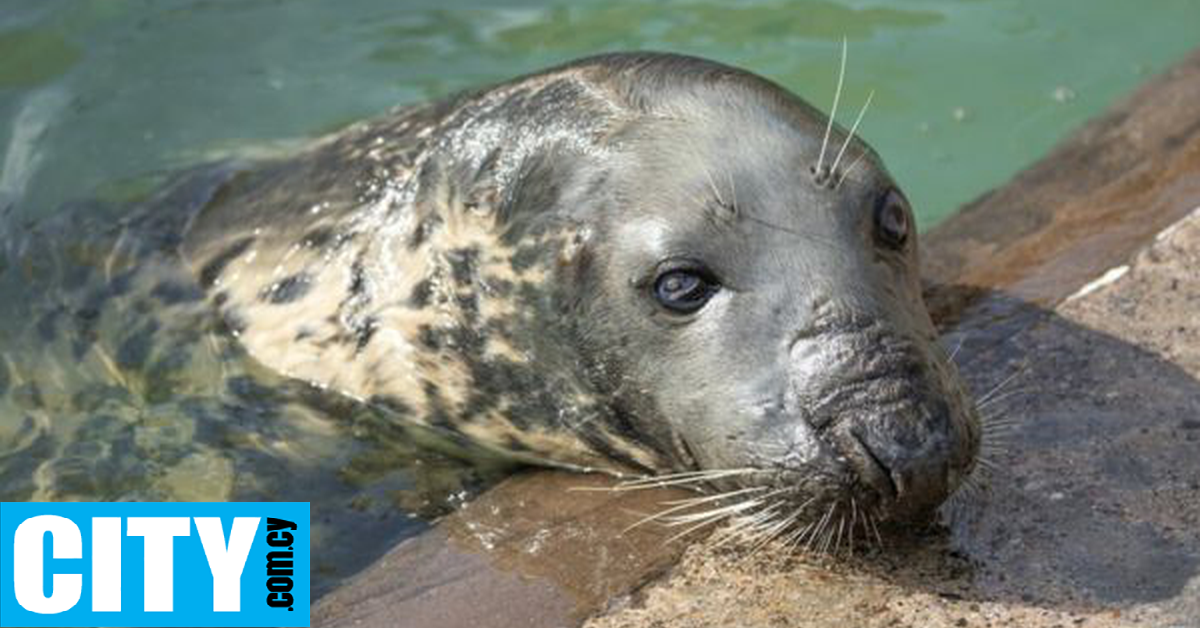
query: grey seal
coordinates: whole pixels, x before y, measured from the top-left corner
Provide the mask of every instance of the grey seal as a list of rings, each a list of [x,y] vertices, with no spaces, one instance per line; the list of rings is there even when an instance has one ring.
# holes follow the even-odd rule
[[[536,463],[713,484],[729,494],[756,495],[752,507],[777,512],[763,520],[801,522],[869,511],[889,520],[925,515],[950,496],[976,466],[981,432],[977,409],[943,349],[923,303],[918,275],[918,241],[909,204],[872,148],[786,89],[749,72],[698,58],[658,53],[623,53],[591,57],[443,101],[399,109],[321,140],[299,154],[246,167],[224,184],[188,224],[180,249],[198,282],[252,357],[278,372],[392,411],[395,416]]]

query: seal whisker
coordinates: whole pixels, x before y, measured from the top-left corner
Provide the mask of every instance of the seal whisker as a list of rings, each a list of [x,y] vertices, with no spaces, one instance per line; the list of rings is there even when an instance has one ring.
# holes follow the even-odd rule
[[[694,532],[710,525],[716,524],[741,511],[760,506],[763,502],[760,500],[752,500],[737,505],[740,509],[734,510],[730,507],[721,510],[726,511],[702,520],[695,525],[686,529],[679,533],[668,538],[665,542],[669,543],[684,537]]]
[[[809,522],[807,525],[799,526],[785,537],[782,542],[785,548],[788,553],[793,553],[797,551],[799,543],[803,541],[805,535],[815,527],[815,522]]]
[[[800,504],[793,510],[793,514],[794,518],[799,518],[807,508],[810,505],[815,501],[816,501],[816,497],[811,497]]]
[[[832,546],[836,551],[834,544],[835,536],[840,542],[840,530],[838,526],[833,525],[833,520],[831,516],[828,527],[823,540],[820,553],[829,555]],[[833,514],[836,515],[838,502],[832,502]]]
[[[1010,422],[1017,421],[1020,417],[1014,414],[1009,414],[1013,410],[1009,407],[991,407],[980,413],[981,420],[998,421],[1008,421]],[[1028,393],[1033,392],[1030,390],[1018,390],[1014,394]],[[1008,398],[1014,395],[1007,395]],[[996,405],[994,403],[989,405]]]
[[[1003,416],[995,415],[981,420],[981,448],[1006,446],[1013,435],[1024,425],[1018,416]]]
[[[1005,472],[992,458],[982,455],[985,452],[981,452],[980,456],[977,460],[977,468],[988,474],[991,477],[995,477],[999,476]]]
[[[756,473],[767,473],[765,470],[746,467],[738,469],[715,469],[685,472],[655,476],[643,476],[633,479],[623,480],[614,486],[598,487],[572,487],[567,490],[573,491],[604,492],[613,492],[650,489],[659,487],[674,486],[705,482],[710,480]]]
[[[768,490],[767,486],[754,486],[711,495],[703,497],[689,498],[670,500],[662,502],[665,505],[691,505],[709,502],[741,494]]]
[[[988,399],[982,401],[976,404],[977,409],[983,410],[995,404],[1010,398],[1016,395],[1033,392],[1030,388],[1017,388],[999,393]]]
[[[769,539],[773,530],[777,528],[781,522],[785,522],[790,518],[779,511],[783,504],[782,502],[775,502],[769,511],[765,511],[754,527],[754,532],[746,536],[746,540],[752,542],[758,540]]]
[[[990,460],[998,457],[1007,454],[1009,450],[1008,444],[1003,442],[993,442],[981,446],[979,454],[982,457]]]
[[[982,428],[981,434],[985,436],[992,442],[999,442],[1009,439],[1017,430],[1020,424],[1011,423],[993,424],[987,425]],[[985,446],[989,444],[987,441],[980,444]]]
[[[858,128],[866,112],[872,101],[875,91],[871,90],[849,131],[831,167],[831,172],[836,173],[846,150],[853,139]],[[838,180],[839,185],[844,178],[843,177]]]
[[[970,486],[983,485],[993,476],[998,465],[994,462],[999,458],[1008,454],[1011,444],[1011,439],[1020,425],[1019,416],[999,417],[999,412],[988,417],[982,421],[981,440],[978,451],[976,465],[966,477],[963,483]]]
[[[794,548],[793,544],[796,543],[796,539],[803,534],[812,524],[810,520],[807,525],[793,527],[780,541],[780,542],[790,555]]]
[[[831,502],[829,508],[820,520],[817,531],[809,541],[809,543],[812,543],[822,536],[826,529],[834,512],[835,503]],[[811,547],[807,542],[805,548],[807,552],[820,546],[821,541],[818,541]]]
[[[944,514],[947,519],[952,522],[963,516],[970,503],[978,500],[990,493],[992,474],[985,469],[978,466],[964,478],[958,490],[950,498],[944,507]]]
[[[742,467],[744,468],[724,469],[710,469],[690,471],[650,476],[644,476],[629,482],[640,481],[650,481],[665,480],[714,474],[714,473],[749,472],[757,471],[759,470],[751,467]]]
[[[737,537],[739,541],[745,543],[757,538],[761,535],[763,523],[772,517],[774,509],[764,509],[764,510],[751,516],[745,517],[745,525],[738,532]]]
[[[773,532],[770,536],[763,544],[777,537],[785,532],[803,515],[805,508],[815,500],[815,498],[810,498],[794,509],[790,515],[784,518],[774,527]],[[798,534],[802,534],[805,530],[809,529],[814,525],[811,521],[808,526],[788,533],[781,542],[786,547],[795,539]]]
[[[811,553],[817,544],[817,540],[820,534],[823,529],[822,522],[824,518],[817,520],[817,521],[812,533],[807,537],[802,550],[807,553]]]
[[[824,555],[828,553],[828,547],[830,539],[832,535],[832,518],[830,521],[830,525],[825,528],[820,536],[819,540],[815,546],[813,552]]]
[[[854,556],[854,538],[858,517],[858,507],[856,501],[853,496],[850,497],[851,513],[851,518],[849,530],[850,531],[849,542],[849,547],[850,555]]]
[[[651,477],[623,482],[616,487],[606,488],[599,490],[638,490],[659,487],[674,486],[704,482],[725,478],[765,472],[759,469],[749,468],[745,469],[715,470]]]
[[[967,497],[974,497],[985,492],[986,488],[984,484],[984,478],[979,474],[973,473],[965,478],[960,489]]]
[[[999,392],[1016,378],[1026,372],[1030,365],[1027,361],[1013,373],[1007,377],[994,387],[987,393],[980,397],[977,403],[977,407],[981,406]]]
[[[763,527],[749,542],[753,543],[746,558],[752,558],[758,555],[759,552],[770,544],[784,527],[783,524],[787,522],[784,520],[772,524],[768,526]]]
[[[667,527],[674,527],[728,514],[734,514],[760,505],[766,502],[766,497],[741,501],[735,504],[720,507],[700,512],[675,515],[662,518]]]
[[[712,549],[716,550],[733,541],[741,538],[739,532],[748,525],[745,520],[739,518],[735,518],[729,527],[721,529],[717,534],[718,540],[712,545]]]
[[[998,478],[998,474],[993,469],[989,468],[980,467],[977,473],[972,473],[971,478],[978,494],[985,494],[990,492],[994,480]]]
[[[998,443],[1007,441],[1015,434],[1020,424],[1012,423],[1003,423],[996,425],[988,425],[982,428],[981,435],[985,437],[981,445],[985,446],[992,443]]]
[[[758,526],[766,519],[772,516],[772,513],[783,503],[778,500],[771,500],[765,507],[757,512],[739,517],[739,520],[747,527],[753,528]],[[759,501],[766,503],[769,498],[783,491],[776,491],[764,497]]]
[[[748,517],[748,523],[747,527],[752,531],[748,533],[743,533],[739,535],[742,540],[749,541],[759,538],[767,527],[775,520],[778,515],[777,511],[785,504],[780,500],[774,500],[758,512]]]
[[[737,495],[766,490],[766,487],[753,487],[747,489],[743,489],[696,498],[666,501],[661,503],[670,507],[663,510],[646,516],[625,530],[631,529],[647,522],[681,511],[700,506],[706,503],[710,503],[728,499]]]
[[[843,88],[847,57],[848,49],[848,44],[847,39],[843,36],[842,43],[840,66],[837,84],[831,110],[829,115],[820,150],[819,159],[813,171],[820,181],[824,176],[823,166],[826,150],[836,115],[841,93]]]
[[[832,519],[829,520],[829,531],[826,535],[826,541],[821,549],[821,554],[828,555],[838,554],[838,550],[841,545],[841,527],[843,519],[839,517],[839,524],[835,526]]]
[[[969,331],[962,334],[957,343],[955,347],[948,356],[948,361],[955,362],[956,357],[962,348],[969,335]]]
[[[768,528],[766,535],[751,552],[752,556],[768,544],[776,539],[790,527],[799,517],[801,513],[797,511],[786,517],[781,517],[777,523]]]
[[[756,527],[760,522],[771,514],[782,503],[777,501],[757,513],[749,515],[736,517],[728,528],[723,529],[719,532],[720,538],[718,542],[714,545],[714,549],[718,548],[734,540],[744,540],[746,537],[744,531]]]
[[[663,502],[664,504],[673,506],[662,511],[646,516],[625,528],[620,532],[625,533],[645,524],[662,518],[673,513],[699,506],[703,504],[730,498],[737,495],[766,490],[766,487],[752,487],[704,497]]]
[[[673,528],[683,526],[690,526],[664,540],[667,543],[674,542],[708,526],[715,525],[730,518],[736,514],[736,512],[723,512],[708,517],[686,522],[680,522],[673,525],[667,523],[667,527]],[[757,507],[759,504],[745,505],[745,508]]]
[[[665,540],[665,543],[670,543],[685,537],[701,529],[719,522],[721,519],[719,518],[715,520],[704,521],[679,533],[672,536]]]
[[[1012,411],[1008,408],[992,408],[983,413],[982,411],[980,418],[985,428],[989,425],[1000,426],[1009,426],[1021,424],[1021,416],[1014,414],[1008,414]],[[1028,391],[1019,391],[1022,392],[1030,392]]]
[[[672,528],[704,521],[710,521],[723,519],[743,511],[760,506],[762,502],[756,500],[752,500],[728,506],[693,514],[677,515],[662,518],[662,522],[665,527]]]
[[[981,443],[981,448],[985,453],[992,454],[998,454],[1006,452],[1008,443],[1006,442],[1008,434],[1003,433],[998,435],[987,434],[988,442]]]
[[[880,533],[875,520],[878,515],[877,512],[864,511],[864,515],[869,525],[879,547],[882,548],[885,544],[882,536]]]
[[[993,431],[1008,431],[1016,429],[1024,424],[1023,418],[1019,415],[1013,413],[1009,410],[1004,408],[997,408],[982,414],[980,418],[981,428],[984,432]]]

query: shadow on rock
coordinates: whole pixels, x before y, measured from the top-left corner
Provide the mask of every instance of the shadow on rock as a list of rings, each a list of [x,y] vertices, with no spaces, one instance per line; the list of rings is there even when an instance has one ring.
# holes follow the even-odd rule
[[[1200,382],[1194,374],[1124,340],[1084,327],[1061,315],[994,294],[979,301],[947,339],[961,344],[960,369],[975,391],[991,396],[982,403],[996,449],[984,454],[993,470],[990,493],[961,509],[953,523],[953,544],[976,564],[975,589],[987,596],[1008,594],[1050,605],[1079,602],[1121,607],[1176,597],[1200,570]]]

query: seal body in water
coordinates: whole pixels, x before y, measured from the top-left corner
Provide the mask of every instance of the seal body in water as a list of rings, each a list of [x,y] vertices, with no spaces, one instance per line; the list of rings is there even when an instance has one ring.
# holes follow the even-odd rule
[[[916,235],[907,203],[871,148],[837,128],[802,100],[761,77],[709,61],[667,54],[635,53],[593,57],[438,103],[405,108],[334,135],[289,158],[251,165],[230,178],[189,220],[179,249],[198,282],[252,357],[277,372],[389,409],[397,416],[539,463],[660,474],[692,472],[734,490],[766,490],[798,520],[854,503],[896,518],[929,511],[948,497],[975,466],[980,437],[978,413],[938,341],[920,294]]]

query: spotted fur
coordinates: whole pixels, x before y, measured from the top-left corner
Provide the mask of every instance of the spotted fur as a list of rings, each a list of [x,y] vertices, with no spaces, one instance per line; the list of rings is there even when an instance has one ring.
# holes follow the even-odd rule
[[[531,182],[530,172],[555,168],[542,159],[579,150],[579,135],[601,137],[621,119],[609,95],[593,95],[572,68],[438,105],[402,110],[320,142],[300,156],[245,172],[229,184],[191,225],[182,251],[238,339],[254,358],[275,371],[363,401],[389,404],[410,420],[444,430],[544,463],[612,468],[614,461],[652,468],[659,453],[612,431],[596,417],[608,413],[575,366],[564,370],[538,361],[547,357],[526,345],[531,336],[557,333],[552,291],[572,234],[568,225],[554,224],[536,210],[561,201],[559,188]],[[529,110],[559,108],[567,101],[577,103],[568,116],[532,117]],[[473,148],[482,136],[490,146]]]

